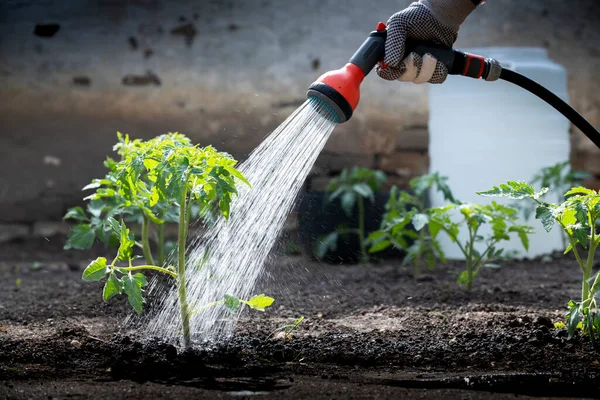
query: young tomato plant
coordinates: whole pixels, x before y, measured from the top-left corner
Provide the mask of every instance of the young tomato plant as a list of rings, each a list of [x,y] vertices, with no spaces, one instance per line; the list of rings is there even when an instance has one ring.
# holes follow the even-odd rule
[[[578,326],[582,327],[583,332],[589,336],[592,343],[596,346],[600,338],[600,316],[598,304],[600,300],[600,271],[593,272],[596,249],[600,243],[600,231],[597,226],[600,219],[600,193],[584,187],[573,187],[564,194],[565,200],[559,204],[543,202],[539,199],[548,191],[547,187],[536,193],[532,185],[525,182],[510,181],[478,194],[486,196],[506,197],[515,200],[528,199],[537,205],[535,215],[541,222],[546,231],[550,231],[556,223],[568,237],[568,244],[564,253],[572,252],[582,273],[582,288],[580,301],[569,301],[566,321],[569,337],[572,337]]]
[[[567,161],[555,164],[541,169],[532,179],[531,184],[539,187],[548,188],[548,195],[551,195],[556,203],[561,203],[564,198],[564,193],[570,188],[580,186],[583,180],[592,176],[584,171],[573,170],[570,166],[570,161]],[[516,201],[512,206],[523,211],[523,215],[527,220],[534,213],[536,206],[536,202],[526,202]],[[568,238],[566,234],[561,231],[561,237],[565,248],[568,244]]]
[[[109,264],[106,258],[100,257],[95,260],[84,270],[82,278],[87,281],[97,281],[107,277],[103,296],[106,301],[118,294],[126,293],[132,307],[139,313],[143,306],[142,289],[147,284],[146,277],[139,271],[150,270],[161,272],[176,280],[184,342],[187,347],[190,343],[190,318],[194,312],[189,309],[186,292],[186,267],[185,248],[193,206],[200,210],[200,215],[215,210],[224,218],[229,218],[230,206],[233,196],[237,194],[236,185],[240,182],[250,185],[242,174],[234,167],[237,162],[229,154],[218,152],[211,146],[202,148],[192,145],[190,140],[179,134],[169,134],[144,142],[140,140],[129,141],[128,136],[119,135],[119,142],[115,147],[121,157],[121,161],[110,163],[110,171],[105,179],[95,180],[85,189],[95,189],[95,193],[85,198],[95,203],[96,221],[83,219],[82,210],[68,211],[82,223],[73,228],[86,232],[86,240],[93,242],[98,228],[105,237],[114,237],[120,243],[115,259]],[[169,220],[176,220],[178,225],[177,266],[154,265],[148,238],[149,222],[160,225]],[[271,305],[274,299],[261,295],[245,301],[226,294],[226,297],[209,305],[223,304],[229,309],[237,308],[242,304],[261,310]],[[133,233],[125,226],[124,217],[137,214],[141,215],[142,223],[141,243],[137,242]],[[142,249],[146,264],[134,266],[132,262],[139,257],[133,254],[136,246]],[[71,244],[76,243],[79,235],[72,235],[68,238]],[[121,223],[117,222],[115,217],[121,217]],[[84,223],[96,224],[95,228]],[[126,265],[117,265],[118,261]]]
[[[374,170],[362,167],[356,167],[351,170],[344,169],[339,176],[331,180],[326,190],[329,194],[327,201],[332,202],[339,198],[340,203],[343,210],[347,217],[352,217],[355,207],[358,206],[358,226],[353,228],[343,227],[339,227],[333,232],[325,236],[318,244],[316,253],[319,258],[323,258],[328,251],[336,249],[338,240],[340,236],[348,234],[354,234],[358,236],[361,250],[361,263],[369,263],[369,256],[366,245],[365,218],[365,200],[369,200],[374,203],[375,197],[374,196],[381,188],[387,179],[386,175],[382,171]]]
[[[392,187],[389,198],[386,204],[380,230],[373,232],[369,235],[370,253],[375,253],[385,250],[391,246],[403,250],[406,254],[402,264],[413,262],[413,274],[416,278],[419,274],[424,259],[428,269],[433,269],[437,258],[445,263],[445,256],[437,240],[432,237],[427,226],[428,217],[426,213],[426,196],[429,189],[435,188],[442,193],[445,200],[456,203],[449,187],[446,182],[447,178],[441,176],[436,172],[411,179],[409,183],[412,193],[398,190],[396,186]]]
[[[431,236],[435,239],[441,231],[445,232],[449,237],[459,248],[465,258],[466,268],[459,276],[457,281],[460,285],[464,285],[469,292],[471,290],[473,280],[483,267],[492,265],[487,263],[502,256],[503,249],[497,247],[501,242],[510,240],[510,233],[517,233],[524,248],[528,251],[529,241],[528,234],[534,233],[532,227],[518,224],[517,210],[494,202],[487,205],[482,205],[470,203],[452,203],[442,207],[430,208],[424,217],[428,226]],[[491,226],[491,233],[483,234],[480,230],[485,225]],[[461,228],[466,229],[467,236],[462,242],[459,236]],[[475,247],[479,244],[483,245],[481,251]]]
[[[150,234],[154,233],[159,265],[163,265],[166,259],[168,241],[165,240],[165,223],[178,223],[178,208],[176,203],[157,198],[156,192],[151,190],[155,183],[151,179],[150,170],[140,169],[138,165],[130,165],[128,161],[145,148],[167,149],[171,147],[191,147],[191,141],[183,135],[174,133],[157,137],[147,142],[132,140],[118,133],[118,142],[113,148],[120,157],[120,163],[108,157],[103,164],[109,170],[104,178],[94,180],[82,190],[96,189],[93,194],[85,198],[88,202],[86,210],[78,206],[68,210],[63,219],[77,222],[68,235],[65,249],[88,250],[97,240],[109,247],[117,247],[119,243],[119,235],[114,233],[109,223],[109,217],[122,219],[128,224],[138,223],[141,227],[141,240],[135,243],[143,252],[147,264],[154,264],[153,252],[150,247]],[[190,220],[212,217],[210,208],[200,209],[201,202],[190,207]],[[133,167],[138,171],[137,179],[133,184],[124,179],[129,176],[128,171]],[[153,163],[149,159],[146,164]]]

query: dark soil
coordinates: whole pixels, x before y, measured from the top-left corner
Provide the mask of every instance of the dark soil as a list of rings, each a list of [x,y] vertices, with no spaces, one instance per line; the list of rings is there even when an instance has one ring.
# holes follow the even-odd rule
[[[141,340],[119,325],[131,310],[123,297],[103,304],[100,283],[84,283],[80,277],[87,260],[102,254],[102,248],[87,253],[62,251],[62,238],[50,238],[46,240],[0,244],[0,398],[18,399],[41,398],[215,398],[248,397],[281,398],[488,398],[541,397],[600,398],[600,352],[594,351],[587,339],[579,335],[567,340],[566,330],[554,328],[554,322],[563,320],[567,301],[579,295],[579,271],[571,258],[561,256],[545,261],[504,262],[501,268],[482,271],[469,295],[454,282],[461,263],[448,263],[414,278],[408,269],[392,261],[367,267],[320,264],[301,257],[278,257],[270,265],[256,292],[274,296],[277,302],[264,313],[245,312],[232,341],[187,352],[156,339]],[[277,329],[302,315],[307,319],[287,339]]]

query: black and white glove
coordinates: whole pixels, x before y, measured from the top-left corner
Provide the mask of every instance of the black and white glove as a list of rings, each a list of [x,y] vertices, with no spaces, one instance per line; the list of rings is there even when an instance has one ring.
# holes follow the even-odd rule
[[[383,64],[378,65],[376,69],[378,75],[383,79],[417,83],[442,83],[446,80],[448,73],[447,67],[443,63],[439,62],[430,54],[426,54],[422,57],[415,53],[405,54],[407,40],[419,42],[424,41],[441,45],[452,47],[457,38],[459,27],[477,6],[481,2],[477,0],[419,0],[403,10],[393,15],[387,22],[387,38],[385,46],[385,55]]]

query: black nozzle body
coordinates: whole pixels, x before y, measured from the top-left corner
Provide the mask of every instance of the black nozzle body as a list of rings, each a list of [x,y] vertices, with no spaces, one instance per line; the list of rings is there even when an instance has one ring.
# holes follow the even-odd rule
[[[357,66],[361,69],[365,76],[374,68],[377,63],[383,60],[385,53],[385,44],[387,37],[387,30],[385,29],[372,31],[363,43],[350,59],[349,62]]]
[[[441,45],[424,42],[407,42],[405,53],[407,55],[413,52],[422,56],[426,54],[430,54],[440,62],[446,66],[450,75],[460,75],[478,79],[483,79],[489,81],[498,80],[501,70],[500,64],[496,60],[452,49]]]

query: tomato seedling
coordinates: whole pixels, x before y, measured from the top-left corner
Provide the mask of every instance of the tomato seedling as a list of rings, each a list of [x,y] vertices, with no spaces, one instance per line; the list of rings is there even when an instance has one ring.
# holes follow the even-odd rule
[[[72,230],[66,247],[89,248],[98,236],[106,242],[115,242],[119,244],[116,257],[109,264],[106,258],[100,257],[90,263],[83,273],[82,278],[87,281],[97,281],[107,278],[102,295],[106,301],[118,294],[126,294],[133,309],[140,314],[144,302],[142,292],[147,283],[146,277],[139,271],[150,270],[161,272],[176,280],[184,342],[187,347],[190,343],[190,318],[196,311],[189,308],[186,293],[186,262],[185,251],[189,225],[192,219],[192,210],[195,205],[200,217],[217,214],[229,219],[231,198],[237,194],[236,185],[240,182],[250,185],[244,176],[235,168],[236,160],[226,153],[218,152],[211,146],[201,148],[191,144],[190,140],[181,134],[173,133],[155,138],[145,142],[138,139],[131,141],[128,136],[118,135],[119,141],[114,148],[122,158],[118,162],[110,159],[105,163],[109,171],[104,179],[97,179],[83,189],[95,189],[94,193],[84,199],[90,201],[88,208],[90,219],[81,208],[70,209],[65,218],[80,222]],[[178,223],[177,262],[175,266],[154,263],[149,241],[149,228],[151,223],[163,227],[169,220]],[[232,311],[244,304],[261,311],[272,304],[274,299],[260,295],[244,301],[228,294],[222,299],[206,306],[222,304]],[[141,243],[136,240],[135,235],[126,227],[125,218],[137,217],[142,220]],[[134,265],[136,247],[141,248],[146,264]],[[159,261],[166,259],[163,253]],[[159,248],[159,254],[165,250]]]
[[[568,242],[564,254],[573,253],[582,273],[582,288],[580,301],[569,301],[566,321],[569,337],[572,337],[578,326],[582,326],[584,334],[589,335],[592,344],[596,345],[600,339],[600,314],[598,308],[598,302],[600,298],[600,271],[593,272],[595,254],[600,241],[600,233],[598,226],[600,219],[600,193],[584,187],[574,187],[564,193],[565,200],[559,204],[544,202],[539,199],[549,190],[545,186],[540,192],[536,192],[533,186],[528,183],[519,181],[509,181],[487,191],[477,193],[484,196],[506,197],[515,200],[528,199],[533,201],[537,206],[535,213],[535,218],[540,220],[544,228],[549,233],[556,223],[567,236]]]
[[[380,230],[373,232],[369,235],[370,253],[375,253],[385,250],[391,246],[403,250],[406,254],[402,263],[405,264],[409,262],[413,262],[413,276],[418,276],[424,259],[429,270],[433,268],[437,259],[445,262],[445,256],[437,240],[431,235],[427,226],[426,201],[427,192],[434,187],[443,194],[444,200],[457,203],[453,196],[449,187],[446,182],[447,178],[441,176],[436,172],[411,179],[409,183],[412,193],[401,191],[394,185],[391,190],[389,199],[386,204]]]
[[[348,218],[352,217],[356,205],[358,208],[358,226],[354,228],[344,227],[339,227],[333,232],[325,236],[318,244],[316,250],[316,254],[318,258],[322,258],[331,250],[336,250],[339,237],[348,234],[353,234],[358,236],[361,250],[361,263],[369,263],[369,255],[367,250],[365,226],[365,200],[375,201],[375,194],[380,190],[387,179],[386,175],[382,171],[374,170],[362,167],[355,167],[350,170],[344,169],[339,176],[330,180],[326,190],[329,194],[327,198],[327,202],[332,202],[339,198],[342,209]]]
[[[580,186],[584,179],[590,178],[592,175],[584,171],[573,170],[570,166],[570,161],[568,160],[541,169],[531,180],[531,185],[548,188],[548,195],[551,195],[556,203],[561,203],[564,198],[564,194],[570,188]],[[527,202],[515,201],[512,206],[522,211],[526,221],[533,215],[536,208],[536,202]],[[568,244],[568,236],[561,230],[561,238],[563,242],[563,246],[566,248]]]
[[[529,243],[528,235],[534,232],[531,226],[518,224],[517,210],[513,208],[493,202],[491,204],[483,205],[471,203],[451,203],[444,206],[429,209],[423,216],[423,221],[420,226],[428,225],[431,236],[435,239],[441,231],[445,232],[453,243],[457,245],[465,258],[466,269],[460,273],[457,283],[466,287],[467,291],[471,290],[473,280],[483,267],[495,267],[488,262],[502,257],[503,252],[502,248],[497,247],[501,242],[510,240],[510,233],[516,233],[519,237],[524,248],[528,251]],[[466,228],[467,236],[462,242],[459,237],[461,228]],[[484,234],[479,230],[485,225],[490,225],[491,233]],[[479,251],[475,246],[482,243],[482,251]]]

